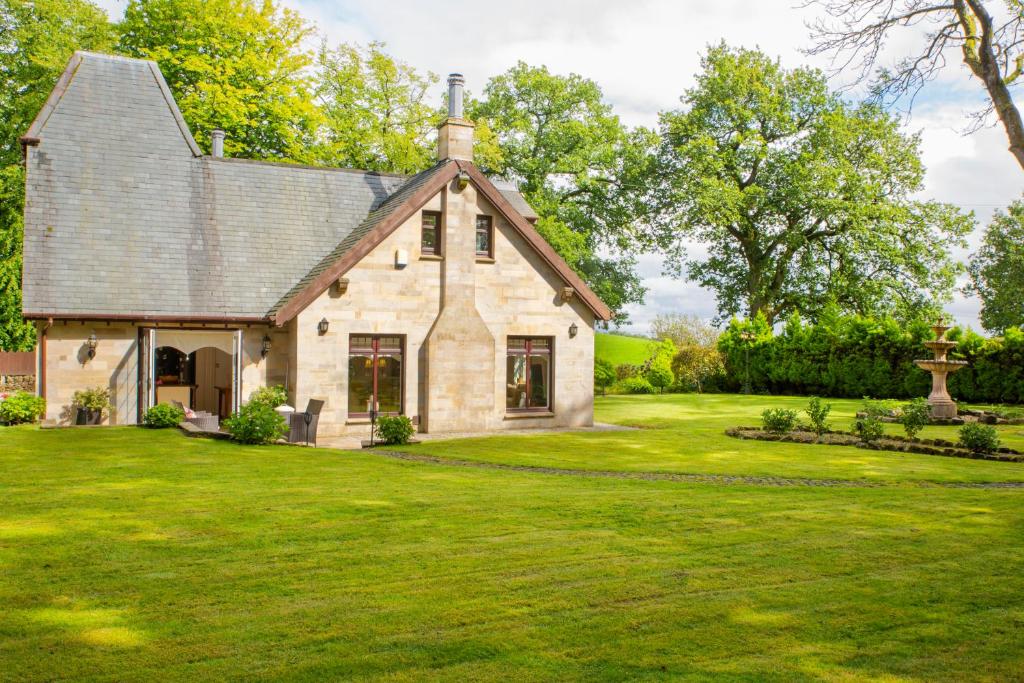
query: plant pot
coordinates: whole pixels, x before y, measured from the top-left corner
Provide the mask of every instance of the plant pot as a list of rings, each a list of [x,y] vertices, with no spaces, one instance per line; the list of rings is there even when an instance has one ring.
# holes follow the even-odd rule
[[[93,410],[80,407],[76,407],[75,425],[100,425],[102,418],[102,410]]]

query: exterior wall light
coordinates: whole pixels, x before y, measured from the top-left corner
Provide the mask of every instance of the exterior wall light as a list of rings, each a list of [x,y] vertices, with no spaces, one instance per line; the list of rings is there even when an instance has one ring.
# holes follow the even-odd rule
[[[317,325],[318,334],[322,336],[328,332],[329,327],[329,323],[327,319],[323,318]]]
[[[98,340],[96,336],[95,332],[92,332],[87,340],[87,355],[90,360],[94,358],[96,354],[96,349],[98,344]]]
[[[578,333],[578,327],[576,323],[572,323],[568,330],[570,338],[575,338]]]
[[[262,338],[261,349],[261,358],[265,358],[269,353],[272,346],[270,336],[266,335]]]
[[[457,185],[459,190],[463,190],[469,184],[470,178],[469,173],[464,170],[460,170],[457,177]]]

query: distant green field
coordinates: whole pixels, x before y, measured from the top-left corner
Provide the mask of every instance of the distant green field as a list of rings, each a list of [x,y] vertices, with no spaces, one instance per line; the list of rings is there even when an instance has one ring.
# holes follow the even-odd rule
[[[651,354],[650,347],[652,340],[644,338],[605,333],[597,333],[595,337],[595,357],[606,359],[616,366],[622,364],[641,364],[647,361]]]

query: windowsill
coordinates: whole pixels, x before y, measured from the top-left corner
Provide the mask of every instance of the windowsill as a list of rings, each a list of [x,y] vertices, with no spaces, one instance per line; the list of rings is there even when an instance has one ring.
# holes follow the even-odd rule
[[[522,410],[524,411],[507,412],[504,417],[505,420],[515,420],[535,418],[550,418],[555,417],[555,413],[548,411],[534,411]]]
[[[431,261],[444,261],[444,255],[430,254],[421,254],[419,258],[420,260]]]
[[[370,418],[353,418],[351,419],[347,419],[345,423],[347,425],[367,425],[371,424]]]
[[[476,255],[476,263],[494,264],[496,262],[494,258],[480,255]]]

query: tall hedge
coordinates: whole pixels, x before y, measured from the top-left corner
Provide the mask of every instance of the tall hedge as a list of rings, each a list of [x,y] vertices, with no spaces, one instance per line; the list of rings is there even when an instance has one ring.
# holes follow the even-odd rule
[[[806,324],[797,316],[791,317],[776,335],[763,318],[732,321],[719,340],[719,348],[725,359],[728,389],[741,389],[746,375],[748,352],[750,380],[754,390],[772,393],[846,397],[907,398],[926,395],[930,390],[930,374],[916,367],[913,360],[932,357],[922,342],[934,338],[928,322],[903,323],[892,320],[828,314],[817,324]],[[968,360],[969,366],[950,376],[949,389],[955,399],[973,402],[1024,403],[1024,329],[1011,329],[1002,337],[987,339],[969,330],[954,328],[947,337],[961,344],[950,353],[950,359]]]

